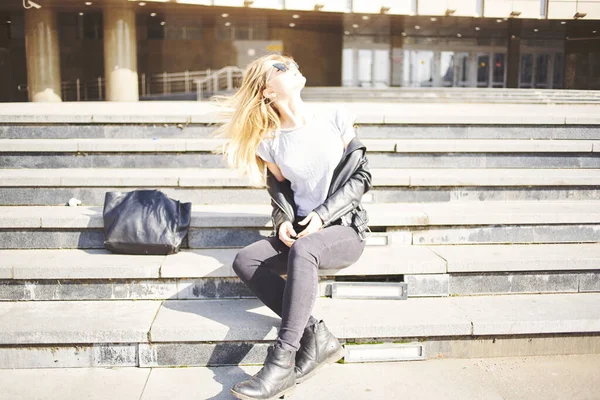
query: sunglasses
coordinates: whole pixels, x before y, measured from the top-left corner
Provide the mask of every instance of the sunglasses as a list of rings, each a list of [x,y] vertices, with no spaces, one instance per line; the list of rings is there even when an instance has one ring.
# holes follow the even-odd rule
[[[272,64],[273,67],[282,72],[285,72],[291,69],[292,64],[295,68],[295,69],[299,70],[299,65],[294,61],[292,61],[288,63],[282,63],[280,62]],[[270,70],[268,75],[267,78],[267,82],[270,80],[271,72],[273,70]]]

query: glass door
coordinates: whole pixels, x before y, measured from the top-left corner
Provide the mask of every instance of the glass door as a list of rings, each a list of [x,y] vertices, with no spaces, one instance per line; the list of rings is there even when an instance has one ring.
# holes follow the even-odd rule
[[[477,87],[490,87],[490,53],[477,53]]]
[[[550,54],[537,54],[535,58],[534,88],[549,88],[550,84],[549,80],[550,76],[549,72],[550,68]]]
[[[492,68],[492,87],[497,88],[504,88],[506,85],[506,70],[505,61],[506,57],[504,53],[494,53],[494,62]]]
[[[519,83],[519,88],[533,88],[534,59],[533,54],[529,53],[521,54],[520,66]]]

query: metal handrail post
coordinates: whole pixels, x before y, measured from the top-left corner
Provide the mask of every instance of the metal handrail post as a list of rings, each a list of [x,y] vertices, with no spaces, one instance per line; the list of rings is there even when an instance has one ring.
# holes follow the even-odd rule
[[[80,78],[77,78],[76,82],[77,94],[77,100],[78,102],[81,101],[80,90]]]

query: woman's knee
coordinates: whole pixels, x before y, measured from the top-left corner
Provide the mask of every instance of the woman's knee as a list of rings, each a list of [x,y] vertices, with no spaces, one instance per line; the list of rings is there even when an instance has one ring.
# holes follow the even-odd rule
[[[252,266],[251,258],[249,256],[247,249],[241,249],[236,255],[233,261],[232,266],[234,271],[238,277],[244,279],[248,273],[249,268]]]
[[[290,250],[289,258],[292,259],[300,257],[301,258],[312,260],[316,259],[317,255],[317,250],[313,238],[309,235],[295,241]]]

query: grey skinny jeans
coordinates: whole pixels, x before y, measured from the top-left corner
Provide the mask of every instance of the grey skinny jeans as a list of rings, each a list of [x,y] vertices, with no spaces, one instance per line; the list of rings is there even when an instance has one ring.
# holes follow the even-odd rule
[[[233,269],[240,278],[261,301],[281,318],[281,323],[276,344],[283,349],[297,351],[305,328],[319,321],[311,315],[318,291],[318,269],[339,269],[352,265],[359,259],[365,247],[366,241],[361,239],[352,227],[337,225],[332,225],[297,240],[290,248],[275,236],[262,239],[243,248],[236,256],[233,263]],[[304,228],[294,223],[295,233],[300,233]],[[297,217],[296,221],[300,221],[304,217]],[[287,280],[280,276],[287,274]]]

